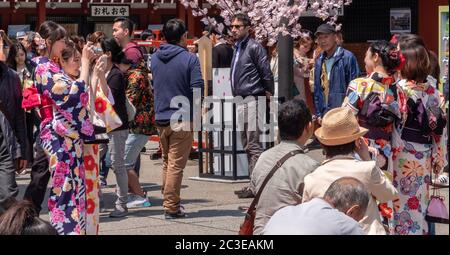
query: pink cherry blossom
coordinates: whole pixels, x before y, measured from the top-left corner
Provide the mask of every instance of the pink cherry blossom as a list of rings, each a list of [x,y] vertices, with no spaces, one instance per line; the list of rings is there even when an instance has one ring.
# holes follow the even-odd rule
[[[198,0],[180,0],[181,3],[192,12],[194,16],[199,16],[203,17],[202,22],[216,27],[219,33],[223,33],[224,25],[230,25],[232,16],[240,12],[247,13],[251,20],[255,34],[256,39],[260,42],[267,42],[268,47],[277,42],[279,34],[285,35],[289,35],[294,38],[302,37],[301,26],[298,19],[307,11],[324,20],[329,19],[329,23],[336,25],[338,9],[351,3],[351,0],[294,0],[293,5],[289,5],[289,0],[228,0],[204,0],[220,12],[220,16],[224,18],[223,24],[220,25],[215,19],[208,16],[208,10],[200,6]],[[287,19],[287,26],[280,26],[283,17]]]

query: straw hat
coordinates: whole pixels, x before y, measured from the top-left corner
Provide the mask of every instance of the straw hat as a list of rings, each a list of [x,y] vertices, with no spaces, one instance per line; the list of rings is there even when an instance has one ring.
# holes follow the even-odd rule
[[[356,140],[366,134],[368,131],[367,129],[360,127],[356,118],[350,109],[341,107],[342,108],[336,108],[331,110],[326,113],[322,120],[322,126],[315,131],[315,135],[320,142],[321,143],[328,146],[333,146],[346,144]]]

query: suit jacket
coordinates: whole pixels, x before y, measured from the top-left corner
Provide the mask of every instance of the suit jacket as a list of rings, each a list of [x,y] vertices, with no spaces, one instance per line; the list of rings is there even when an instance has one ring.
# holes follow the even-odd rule
[[[212,68],[230,68],[233,56],[233,48],[229,45],[225,43],[223,43],[216,45],[212,50]]]
[[[28,144],[27,143],[26,123],[25,118],[25,113],[22,107],[22,93],[20,80],[16,72],[6,66],[4,63],[0,62],[0,101],[3,105],[3,110],[4,117],[0,121],[4,122],[7,121],[17,139],[17,143],[10,143],[12,150],[13,151],[17,152],[13,158],[17,158],[21,157],[25,159]]]
[[[367,188],[370,195],[368,207],[364,216],[360,223],[362,228],[367,234],[378,235],[384,235],[386,232],[381,222],[381,217],[378,208],[376,200],[383,203],[394,199],[398,192],[382,171],[376,165],[376,161],[360,161],[352,157],[338,156],[331,159],[324,161],[321,166],[317,168],[314,172],[306,176],[304,180],[305,184],[302,203],[317,197],[323,197],[326,191],[332,182],[342,177],[353,177],[361,181]]]

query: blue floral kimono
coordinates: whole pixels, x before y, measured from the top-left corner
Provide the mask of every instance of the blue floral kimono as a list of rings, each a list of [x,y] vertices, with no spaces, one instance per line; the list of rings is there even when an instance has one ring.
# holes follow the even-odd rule
[[[50,114],[45,114],[41,111],[42,118],[41,129],[41,145],[49,156],[50,162],[50,170],[52,178],[50,196],[48,203],[51,224],[55,227],[59,234],[85,234],[86,224],[86,208],[85,167],[83,163],[83,141],[94,140],[93,127],[89,119],[86,107],[88,100],[85,83],[81,81],[72,81],[57,64],[45,57],[35,58],[37,66],[35,70],[35,85],[44,103],[42,108],[50,109]]]

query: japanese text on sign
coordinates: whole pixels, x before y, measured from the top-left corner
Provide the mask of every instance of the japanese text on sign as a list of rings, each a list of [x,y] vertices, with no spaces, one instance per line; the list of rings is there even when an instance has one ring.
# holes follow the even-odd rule
[[[104,17],[125,16],[129,16],[130,8],[128,5],[123,5],[119,6],[115,5],[114,6],[102,5],[91,5],[91,16],[94,17]]]

